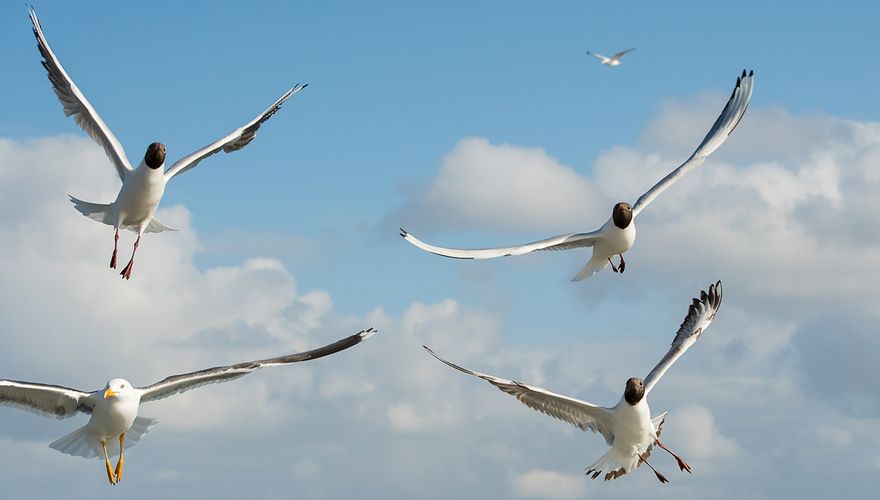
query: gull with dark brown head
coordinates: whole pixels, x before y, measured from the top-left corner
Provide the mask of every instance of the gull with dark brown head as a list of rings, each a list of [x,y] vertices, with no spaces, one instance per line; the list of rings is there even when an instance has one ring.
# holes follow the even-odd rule
[[[649,203],[679,179],[703,163],[709,155],[724,143],[740,121],[747,109],[752,94],[753,72],[744,72],[738,77],[733,91],[725,107],[703,140],[687,161],[671,172],[638,198],[634,205],[622,201],[614,205],[611,216],[599,230],[583,233],[568,233],[516,246],[479,249],[465,249],[442,247],[428,244],[401,228],[400,235],[413,245],[425,251],[446,257],[462,259],[483,259],[519,255],[536,251],[546,251],[565,250],[583,247],[592,247],[592,257],[571,281],[580,281],[602,271],[610,264],[615,272],[623,273],[626,267],[623,254],[631,248],[636,238],[635,218]],[[619,255],[620,261],[619,267],[610,260]]]
[[[123,450],[131,447],[158,422],[154,419],[138,416],[140,404],[161,399],[209,384],[231,381],[264,367],[277,366],[320,358],[353,347],[377,332],[371,328],[338,341],[313,350],[272,358],[207,369],[168,377],[154,384],[144,387],[135,387],[125,379],[117,378],[111,380],[100,390],[87,392],[60,386],[0,379],[0,403],[58,419],[68,418],[80,412],[91,415],[87,424],[48,445],[62,453],[87,458],[104,458],[109,483],[116,484],[121,480],[124,466]],[[119,455],[115,468],[110,461],[110,455]]]
[[[658,446],[671,454],[676,460],[681,470],[691,472],[691,467],[679,456],[667,448],[659,439],[666,412],[652,419],[647,400],[647,396],[662,376],[681,355],[695,342],[714,319],[722,301],[722,289],[720,281],[709,287],[708,292],[702,291],[699,298],[693,299],[687,315],[678,330],[669,350],[644,380],[636,377],[627,380],[621,400],[613,407],[603,407],[526,384],[481,373],[456,365],[444,359],[425,346],[426,350],[440,361],[457,370],[483,379],[516,398],[528,407],[585,430],[601,433],[610,449],[586,469],[586,474],[595,479],[604,472],[604,480],[616,479],[644,463],[653,470],[659,480],[664,483],[669,480],[647,462],[654,445]]]
[[[136,252],[142,234],[173,230],[154,217],[168,180],[193,168],[202,160],[222,150],[227,153],[239,150],[251,142],[260,126],[278,111],[288,98],[305,88],[307,84],[296,84],[264,111],[253,119],[220,139],[177,161],[165,169],[166,146],[158,141],[149,145],[143,159],[136,168],[132,167],[121,144],[63,68],[46,40],[34,9],[30,7],[29,12],[44,67],[67,116],[72,116],[78,125],[103,148],[123,183],[115,201],[103,204],[84,201],[70,196],[75,208],[85,216],[115,228],[114,248],[110,263],[111,268],[116,268],[119,229],[129,229],[137,234],[131,259],[120,273],[124,279],[130,279]]]

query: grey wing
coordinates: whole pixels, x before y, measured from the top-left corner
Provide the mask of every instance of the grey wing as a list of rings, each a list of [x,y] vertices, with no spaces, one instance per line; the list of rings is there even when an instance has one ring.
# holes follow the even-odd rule
[[[228,134],[224,137],[179,160],[166,170],[165,175],[166,179],[170,179],[193,168],[202,160],[222,150],[227,153],[233,152],[241,149],[251,142],[260,126],[277,112],[288,98],[306,88],[309,84],[296,84],[262,113],[241,127]]]
[[[624,55],[631,51],[635,50],[635,47],[622,51],[615,54],[610,58],[613,60],[618,60]]]
[[[42,64],[48,73],[48,77],[62,105],[66,116],[72,116],[77,124],[93,139],[102,147],[116,169],[120,179],[124,181],[126,176],[132,169],[122,146],[118,140],[65,71],[49,46],[43,34],[40,23],[33,7],[29,7],[29,12],[33,27],[33,31],[38,43],[38,47],[43,58]]]
[[[445,364],[464,373],[475,376],[487,381],[504,392],[513,396],[530,408],[573,425],[585,431],[589,430],[602,434],[608,445],[613,444],[613,420],[614,416],[612,410],[594,405],[590,403],[551,392],[543,389],[477,372],[457,365],[442,358],[426,346],[422,346],[434,357]]]
[[[446,257],[462,259],[486,259],[498,257],[519,255],[535,251],[544,251],[565,250],[578,247],[591,247],[600,234],[599,230],[588,233],[569,233],[517,246],[480,249],[462,249],[441,247],[428,244],[420,240],[404,229],[400,229],[400,235],[413,245],[425,251]]]
[[[646,206],[665,190],[680,178],[703,163],[707,157],[724,143],[743,117],[751,98],[753,86],[753,70],[747,74],[744,69],[742,75],[738,78],[734,89],[725,107],[701,143],[687,161],[662,179],[640,197],[633,207],[633,216],[638,215],[642,210]]]
[[[58,386],[11,380],[0,380],[0,405],[8,405],[46,416],[61,419],[73,416],[78,412],[91,413],[94,403],[89,394],[79,390]]]
[[[170,376],[157,383],[139,389],[141,393],[141,403],[160,399],[205,385],[229,381],[239,378],[263,367],[281,365],[320,358],[353,347],[377,332],[371,328],[328,345],[308,351],[268,359],[239,363],[234,365],[211,368],[190,373]]]
[[[589,55],[592,55],[602,60],[605,60],[610,58],[605,57],[605,56],[595,52],[589,51],[585,52]]]
[[[708,292],[701,291],[699,299],[694,298],[687,315],[679,328],[668,352],[648,375],[644,380],[645,384],[645,396],[649,393],[653,387],[674,362],[687,350],[691,347],[714,319],[722,300],[722,286],[720,280],[709,287]]]

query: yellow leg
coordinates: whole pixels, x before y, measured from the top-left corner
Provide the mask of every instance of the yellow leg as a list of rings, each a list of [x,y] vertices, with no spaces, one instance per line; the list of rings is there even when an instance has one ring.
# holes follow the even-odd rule
[[[116,478],[110,462],[107,450],[106,444],[106,440],[102,439],[101,442],[102,447],[105,457],[105,462],[108,478],[111,484],[116,484]]]
[[[124,440],[124,433],[121,433],[119,439],[119,444],[120,448],[119,453],[119,458],[115,470],[116,479],[117,483],[121,481],[122,477],[123,470],[124,464],[123,456]]]

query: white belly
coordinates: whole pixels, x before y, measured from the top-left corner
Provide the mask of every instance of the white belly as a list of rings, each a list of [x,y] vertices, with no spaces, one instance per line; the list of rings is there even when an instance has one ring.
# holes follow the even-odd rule
[[[650,411],[646,401],[644,400],[633,406],[622,400],[616,409],[618,417],[615,422],[613,433],[615,438],[613,447],[619,451],[629,456],[633,456],[644,451],[655,439],[654,427],[650,417]]]
[[[116,438],[121,434],[127,431],[132,425],[137,415],[139,405],[137,401],[133,402],[125,402],[106,400],[101,400],[95,407],[93,411],[92,417],[87,425],[92,433],[99,438],[109,439]]]
[[[145,226],[153,216],[164,193],[165,181],[161,169],[152,170],[147,167],[140,167],[128,175],[114,204],[120,226]]]
[[[614,225],[613,221],[609,220],[601,230],[604,236],[594,244],[594,255],[603,259],[624,253],[630,249],[634,243],[636,236],[635,222],[631,222],[627,228],[621,229]]]

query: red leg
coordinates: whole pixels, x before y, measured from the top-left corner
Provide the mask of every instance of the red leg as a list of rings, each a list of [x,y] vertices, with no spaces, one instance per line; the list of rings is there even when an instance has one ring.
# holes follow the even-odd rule
[[[139,244],[140,234],[139,234],[134,245],[133,253],[130,260],[120,274],[124,279],[129,280],[131,276],[132,271],[135,257]]]
[[[621,274],[624,273],[626,264],[625,260],[622,254],[619,254],[620,260],[619,271]]]
[[[608,258],[608,261],[612,268],[613,272],[617,273],[619,272],[618,269],[610,258]]]
[[[643,454],[638,455],[640,463],[645,463],[655,474],[658,479],[662,484],[668,482],[668,479],[660,473],[652,466],[649,464]]]
[[[686,471],[692,473],[691,467],[682,459],[676,454],[667,448],[658,439],[654,441],[658,446],[672,455],[676,460],[679,466],[682,471]]]
[[[119,235],[119,230],[120,229],[116,228],[114,239],[114,248],[111,259],[110,264],[110,268],[115,269],[117,261],[117,255]]]

